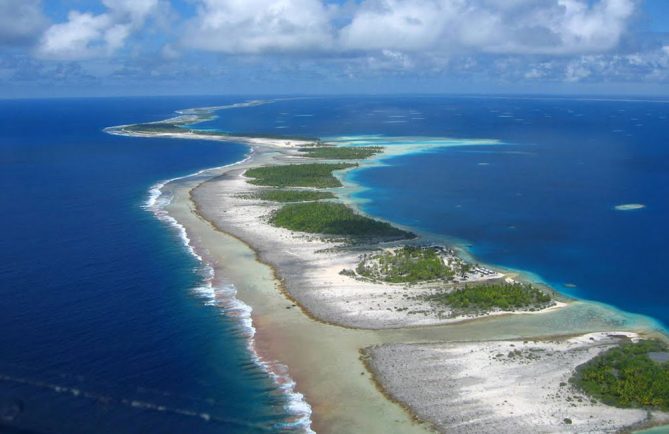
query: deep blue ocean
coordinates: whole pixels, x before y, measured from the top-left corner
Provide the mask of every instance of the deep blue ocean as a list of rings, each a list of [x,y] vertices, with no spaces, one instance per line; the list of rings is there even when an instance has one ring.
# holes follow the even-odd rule
[[[101,129],[113,125],[166,118],[176,109],[228,102],[226,98],[152,98],[148,99],[83,99],[0,101],[0,192],[2,236],[0,240],[0,432],[35,433],[244,433],[266,432],[285,420],[284,400],[263,372],[252,363],[236,324],[194,291],[203,280],[196,261],[186,251],[176,232],[142,208],[152,184],[164,179],[188,174],[204,168],[242,160],[248,149],[244,145],[160,139],[137,139],[107,135]]]
[[[197,294],[203,277],[195,259],[189,255],[175,231],[141,207],[155,182],[243,159],[248,148],[235,144],[110,136],[101,130],[108,126],[165,119],[177,109],[242,102],[245,97],[176,97],[0,101],[0,201],[2,205],[0,251],[0,431],[23,433],[247,433],[273,431],[285,420],[284,399],[250,358],[236,323]],[[443,137],[466,140],[479,138],[500,140],[493,146],[459,146],[389,159],[386,165],[353,172],[352,178],[366,188],[358,194],[365,212],[465,245],[479,261],[532,272],[565,293],[647,315],[669,325],[669,297],[664,274],[669,265],[669,122],[669,102],[658,100],[590,100],[570,98],[345,97],[286,100],[255,107],[219,111],[219,118],[198,126],[239,133],[317,137],[365,135]],[[617,211],[615,205],[641,203],[645,209]]]

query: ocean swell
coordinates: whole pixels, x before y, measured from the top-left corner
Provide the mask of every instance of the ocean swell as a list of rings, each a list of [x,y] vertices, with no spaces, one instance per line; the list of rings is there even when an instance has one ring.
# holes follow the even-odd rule
[[[150,188],[148,197],[142,207],[151,212],[161,221],[165,223],[175,230],[187,250],[200,264],[199,271],[202,276],[202,284],[192,289],[207,305],[219,307],[225,316],[234,319],[241,335],[246,339],[247,349],[254,364],[267,374],[277,388],[286,398],[284,409],[289,416],[285,421],[276,424],[273,428],[279,431],[314,433],[311,427],[311,407],[306,401],[303,395],[295,390],[296,383],[289,375],[287,366],[277,361],[264,360],[257,352],[255,337],[256,330],[253,324],[251,315],[252,307],[236,298],[237,290],[232,284],[217,287],[213,284],[215,275],[214,268],[195,249],[184,226],[167,213],[166,207],[171,203],[173,198],[170,193],[164,191],[164,187],[169,183],[201,175],[207,172],[218,168],[208,168],[189,175],[170,179],[156,183]],[[251,158],[253,150],[249,155],[241,161],[220,167],[227,167],[240,164]]]

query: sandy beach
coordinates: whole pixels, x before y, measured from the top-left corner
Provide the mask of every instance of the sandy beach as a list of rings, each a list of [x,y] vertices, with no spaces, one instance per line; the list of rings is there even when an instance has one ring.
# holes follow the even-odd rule
[[[575,368],[623,340],[639,338],[635,333],[610,332],[587,334],[569,338],[557,338],[549,340],[520,340],[465,343],[408,345],[404,344],[380,346],[369,350],[370,365],[394,399],[408,404],[422,418],[430,421],[441,430],[450,433],[510,432],[617,432],[633,426],[642,426],[646,423],[668,421],[666,414],[648,412],[644,410],[613,408],[591,399],[573,387],[568,381]]]
[[[287,390],[292,394],[295,417],[315,431],[325,433],[502,432],[550,432],[614,432],[644,423],[657,423],[665,419],[661,413],[650,419],[645,411],[625,410],[592,403],[572,391],[563,393],[563,384],[576,367],[615,343],[618,335],[625,333],[634,338],[654,333],[651,324],[591,302],[560,302],[539,312],[495,312],[476,318],[468,316],[451,317],[428,307],[420,297],[405,297],[409,289],[414,295],[432,290],[429,284],[412,287],[366,282],[339,274],[342,269],[353,267],[362,251],[344,247],[340,240],[325,240],[318,236],[299,234],[267,224],[267,216],[277,205],[248,197],[257,187],[248,183],[243,173],[251,167],[304,161],[295,148],[305,143],[263,139],[259,141],[243,140],[253,148],[251,156],[239,164],[209,170],[163,184],[160,194],[171,199],[163,210],[183,228],[191,246],[213,270],[217,301],[224,311],[233,296],[250,306],[253,328],[252,349],[266,366],[290,384]],[[524,354],[551,354],[531,359],[531,370],[525,358],[494,357],[513,344]],[[506,277],[494,273],[471,276],[472,281]],[[219,289],[235,287],[235,295]]]
[[[0,282],[0,434],[669,434],[669,0],[0,0],[0,167],[2,215]]]
[[[270,225],[267,221],[268,214],[279,208],[280,204],[252,199],[252,194],[262,188],[249,183],[243,172],[250,167],[296,163],[307,163],[315,161],[285,149],[280,152],[256,151],[251,161],[230,169],[222,175],[203,183],[192,191],[192,198],[201,216],[221,230],[251,244],[261,260],[276,269],[287,294],[311,316],[321,321],[346,327],[378,329],[450,323],[474,318],[470,315],[447,317],[448,313],[437,309],[419,297],[431,292],[442,284],[408,285],[386,284],[363,281],[339,273],[345,269],[354,269],[362,254],[373,252],[382,247],[399,243],[384,243],[380,245],[347,247],[346,242],[338,240],[329,241],[318,235],[298,233]],[[506,278],[503,274],[487,270],[467,274],[465,281],[476,282]],[[566,303],[553,304],[552,309],[562,307]],[[494,312],[498,315],[510,312]]]

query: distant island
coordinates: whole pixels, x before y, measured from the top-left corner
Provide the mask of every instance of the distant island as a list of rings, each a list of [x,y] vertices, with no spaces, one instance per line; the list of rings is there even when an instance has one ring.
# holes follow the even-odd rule
[[[240,297],[253,308],[259,351],[266,359],[285,363],[296,382],[296,388],[313,408],[312,427],[319,432],[618,432],[669,422],[669,349],[659,337],[646,330],[637,331],[606,329],[592,319],[594,308],[566,298],[542,283],[530,281],[518,273],[477,263],[456,246],[439,243],[415,230],[367,215],[349,197],[353,186],[346,174],[365,168],[400,151],[381,146],[344,146],[316,138],[272,137],[227,134],[194,128],[197,123],[213,118],[214,112],[243,105],[184,110],[176,117],[164,121],[107,128],[108,133],[144,137],[162,136],[243,142],[254,150],[245,161],[167,183],[162,189],[174,198],[165,211],[183,226],[194,250],[213,266],[219,280],[233,282]],[[615,206],[619,212],[643,208],[640,203]],[[400,152],[408,153],[417,151],[406,145]],[[558,322],[573,328],[556,329]],[[265,362],[270,372],[274,362]]]
[[[644,204],[635,203],[632,203],[628,204],[623,204],[615,206],[614,209],[620,211],[630,211],[642,209],[646,207]]]

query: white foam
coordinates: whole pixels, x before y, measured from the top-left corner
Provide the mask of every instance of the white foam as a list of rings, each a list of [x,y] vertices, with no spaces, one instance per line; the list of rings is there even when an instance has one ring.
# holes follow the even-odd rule
[[[191,290],[205,300],[205,304],[219,307],[226,316],[236,320],[240,331],[247,341],[247,348],[251,356],[252,361],[265,372],[276,386],[286,397],[286,403],[284,407],[289,416],[288,420],[277,425],[276,429],[296,431],[310,434],[315,432],[311,429],[311,418],[312,410],[302,394],[295,390],[296,383],[289,375],[287,366],[275,361],[270,361],[262,359],[256,349],[255,335],[256,331],[251,318],[252,308],[240,300],[236,298],[237,290],[233,285],[226,285],[222,287],[214,287],[214,268],[198,254],[192,244],[185,227],[167,213],[165,209],[172,201],[172,195],[162,190],[168,183],[190,177],[197,176],[215,169],[205,169],[190,175],[174,178],[157,183],[150,188],[148,197],[143,207],[153,213],[156,217],[176,230],[188,252],[200,262],[203,279],[202,285]],[[252,157],[250,153],[244,160],[223,167],[227,167],[240,164]],[[205,420],[205,415],[199,415]]]
[[[285,411],[291,416],[288,420],[279,424],[276,428],[287,430],[294,430],[306,433],[315,433],[311,428],[311,408],[301,393],[295,391],[296,382],[290,377],[288,367],[280,362],[264,360],[257,352],[255,338],[256,330],[252,322],[252,308],[236,298],[236,288],[231,284],[217,291],[217,304],[227,316],[235,318],[240,326],[240,330],[247,339],[247,347],[254,363],[267,373],[277,387],[287,398],[287,402],[284,407]]]

